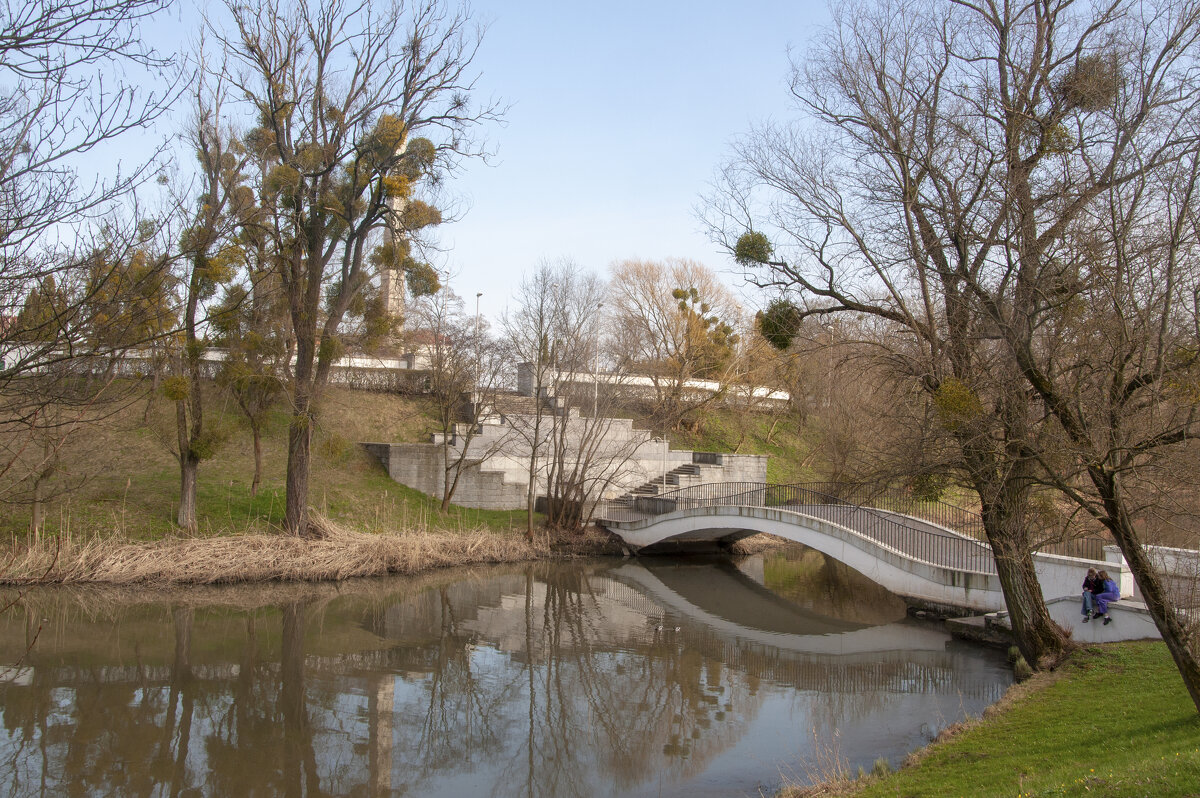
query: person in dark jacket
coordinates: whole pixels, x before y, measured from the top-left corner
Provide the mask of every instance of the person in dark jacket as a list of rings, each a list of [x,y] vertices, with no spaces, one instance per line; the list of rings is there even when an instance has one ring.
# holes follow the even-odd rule
[[[1112,619],[1108,614],[1108,604],[1120,600],[1120,590],[1104,569],[1097,574],[1102,581],[1102,592],[1095,595],[1094,599],[1098,612],[1095,617],[1102,618],[1105,625],[1111,623]]]
[[[1088,623],[1095,612],[1095,595],[1103,591],[1103,583],[1096,568],[1089,568],[1082,584],[1082,606],[1081,611],[1084,623]]]

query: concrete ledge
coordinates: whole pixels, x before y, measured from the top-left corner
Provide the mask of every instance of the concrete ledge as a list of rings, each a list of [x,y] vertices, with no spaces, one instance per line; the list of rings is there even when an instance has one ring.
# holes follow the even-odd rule
[[[973,617],[945,619],[944,623],[947,630],[953,637],[983,644],[1006,647],[1013,644],[1011,630],[988,623],[988,616],[971,616]]]
[[[1045,602],[1053,620],[1071,633],[1072,639],[1081,643],[1093,643],[1162,638],[1144,603],[1126,599],[1109,604],[1109,614],[1113,620],[1108,626],[1095,619],[1085,624],[1081,612],[1081,599],[1077,596],[1063,596]],[[1007,611],[988,614],[988,624],[1011,631],[1011,624]]]

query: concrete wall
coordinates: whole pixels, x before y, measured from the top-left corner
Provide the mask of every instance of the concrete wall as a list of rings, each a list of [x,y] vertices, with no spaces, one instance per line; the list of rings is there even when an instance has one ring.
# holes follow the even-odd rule
[[[439,499],[443,495],[445,471],[442,448],[432,444],[363,444],[381,462],[395,481]],[[460,478],[452,500],[456,505],[480,509],[520,509],[526,505],[526,483],[508,481],[504,471],[482,471],[477,467],[466,469]]]
[[[506,439],[487,432],[471,441],[467,451],[468,458],[481,458],[493,451],[481,465],[469,466],[461,475],[452,502],[471,508],[507,510],[524,508],[526,501],[530,447],[520,435]],[[632,430],[631,421],[616,426],[626,432],[615,435],[614,446],[629,447],[629,454],[593,472],[601,478],[611,480],[597,498],[614,499],[663,474],[679,465],[692,463],[692,451],[667,450],[665,458],[661,442],[646,437],[642,441],[637,436],[643,432]],[[440,499],[443,488],[443,452],[440,444],[405,444],[365,443],[364,447],[381,462],[395,481]],[[721,481],[765,481],[767,457],[758,455],[727,455],[723,456],[724,465],[698,465],[699,475],[681,475],[681,485]],[[535,495],[545,495],[545,462],[539,469]],[[453,457],[463,448],[455,444]]]
[[[1109,604],[1109,613],[1114,621],[1108,625],[1094,619],[1084,624],[1081,612],[1081,600],[1072,596],[1047,601],[1047,607],[1053,620],[1065,629],[1070,630],[1073,641],[1081,643],[1094,643],[1141,639],[1160,639],[1161,635],[1144,603],[1126,600]]]
[[[606,395],[617,394],[627,397],[655,398],[660,390],[653,377],[642,375],[584,371],[579,372],[551,370],[543,374],[548,385],[597,388]],[[725,394],[720,403],[754,407],[775,407],[786,406],[790,401],[790,394],[786,391],[757,386],[749,386],[737,384],[723,384],[717,381],[690,379],[683,382],[683,393],[690,401],[701,401],[724,388]],[[524,362],[517,365],[517,390],[521,395],[532,396],[535,379],[535,363]],[[659,382],[665,387],[672,383],[665,379]]]
[[[1049,599],[1064,596],[1078,597],[1082,591],[1082,583],[1088,568],[1105,569],[1117,584],[1123,597],[1131,597],[1134,591],[1134,582],[1132,573],[1122,559],[1105,561],[1095,561],[1044,553],[1035,553],[1034,558],[1035,568],[1045,596]]]
[[[420,393],[426,390],[428,358],[420,353],[408,353],[399,357],[385,358],[363,355],[348,355],[338,359],[330,369],[329,383],[357,390],[405,393]],[[151,373],[154,367],[154,353],[142,348],[124,351],[118,351],[107,357],[99,355],[79,356],[59,365],[70,372],[84,374],[111,373],[120,376],[143,376]],[[209,347],[201,354],[200,371],[205,379],[214,379],[227,357],[226,349]],[[13,367],[20,360],[40,356],[40,350],[9,348],[0,348],[0,371],[4,368],[4,362]],[[29,373],[39,373],[44,368],[31,363]],[[52,352],[54,358],[61,358],[64,353]]]
[[[1163,574],[1180,577],[1200,578],[1200,551],[1186,549],[1155,546],[1146,546],[1145,548],[1151,560]],[[1109,548],[1116,550],[1116,555],[1120,555],[1119,548],[1115,547],[1106,547],[1106,556]]]
[[[1109,604],[1108,614],[1114,619],[1107,625],[1095,619],[1083,623],[1081,600],[1076,596],[1068,596],[1055,599],[1047,599],[1046,606],[1053,621],[1070,632],[1072,640],[1079,643],[1095,643],[1145,639],[1162,639],[1145,603],[1124,599]],[[1007,610],[987,615],[985,625],[1011,631],[1011,620]]]

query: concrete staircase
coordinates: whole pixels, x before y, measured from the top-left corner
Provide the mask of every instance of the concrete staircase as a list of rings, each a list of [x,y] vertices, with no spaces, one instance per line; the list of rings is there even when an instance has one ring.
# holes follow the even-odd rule
[[[466,446],[468,459],[479,458],[463,472],[453,501],[464,506],[486,509],[516,509],[523,506],[528,492],[530,441],[537,412],[567,421],[567,430],[585,430],[580,410],[550,397],[536,397],[507,394],[484,406],[468,401],[471,420],[456,424],[449,442],[460,453]],[[634,428],[632,419],[600,419],[605,425],[598,463],[612,454],[609,486],[595,499],[632,506],[638,496],[653,496],[683,486],[716,481],[763,481],[766,473],[766,457],[754,455],[725,455],[665,449],[662,441],[653,437],[649,431]],[[394,480],[437,497],[442,489],[441,434],[433,434],[430,444],[363,444],[383,463]],[[539,435],[546,435],[551,424],[545,417]]]
[[[653,497],[678,488],[709,482],[722,481],[720,464],[702,464],[693,462],[679,465],[669,471],[664,475],[660,474],[618,497],[607,502],[611,507],[632,509],[638,498]]]

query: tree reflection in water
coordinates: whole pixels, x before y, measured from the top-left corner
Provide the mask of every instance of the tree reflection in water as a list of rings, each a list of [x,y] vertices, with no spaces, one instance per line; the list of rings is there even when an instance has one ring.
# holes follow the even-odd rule
[[[845,656],[804,654],[804,630],[788,635],[788,604],[730,569],[646,573],[663,595],[653,594],[628,576],[630,566],[541,564],[300,589],[181,592],[169,604],[49,590],[26,599],[26,611],[49,621],[33,652],[0,686],[4,734],[0,742],[0,793],[16,796],[51,794],[158,796],[221,795],[420,795],[569,796],[694,793],[698,775],[719,794],[756,790],[757,783],[721,779],[735,748],[738,767],[747,768],[745,746],[775,745],[768,757],[800,755],[813,725],[828,733],[903,715],[912,739],[923,723],[948,723],[995,700],[1008,682],[1001,665],[986,653],[935,645],[924,651],[887,651]],[[749,615],[770,619],[770,630],[714,622],[705,610],[687,611],[705,590],[746,602]],[[0,657],[15,662],[27,619],[0,617]],[[829,570],[828,562],[801,567],[789,588]],[[823,629],[864,629],[862,614],[848,611],[854,622],[820,621]],[[842,600],[817,584],[810,604],[825,608]],[[780,768],[772,757],[755,766],[768,781]],[[815,624],[812,611],[797,607],[796,617]]]

